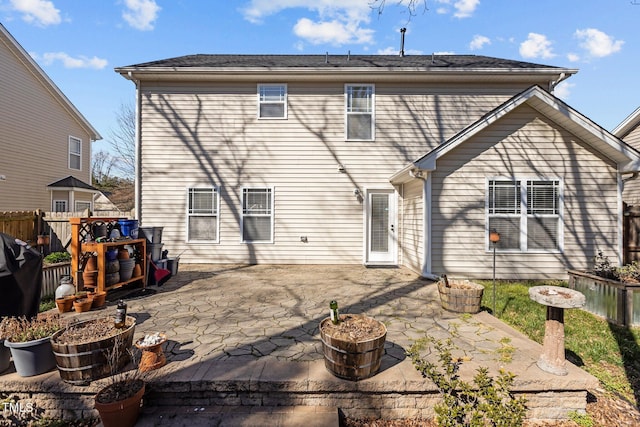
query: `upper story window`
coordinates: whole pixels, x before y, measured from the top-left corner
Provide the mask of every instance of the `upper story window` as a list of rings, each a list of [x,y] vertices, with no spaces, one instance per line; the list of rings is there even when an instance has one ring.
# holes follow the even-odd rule
[[[219,239],[219,192],[217,188],[188,188],[187,223],[187,231],[188,241],[212,241],[217,242]]]
[[[346,122],[345,131],[347,140],[374,140],[374,131],[375,127],[374,118],[374,85],[345,85],[345,124]]]
[[[260,84],[258,87],[258,117],[265,119],[287,119],[287,84]]]
[[[68,162],[69,166],[69,169],[81,170],[82,146],[82,140],[73,136],[69,136],[68,148],[69,156]]]
[[[556,179],[542,180],[511,180],[497,179],[488,181],[487,206],[488,219],[486,232],[495,229],[500,235],[500,240],[497,245],[497,249],[507,251],[534,252],[553,252],[562,251],[562,200],[561,181]]]

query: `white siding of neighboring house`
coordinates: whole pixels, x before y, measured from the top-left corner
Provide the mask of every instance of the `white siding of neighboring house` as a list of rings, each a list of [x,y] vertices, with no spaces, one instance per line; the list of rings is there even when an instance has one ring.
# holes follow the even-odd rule
[[[505,176],[558,177],[564,180],[564,253],[535,254],[531,253],[497,253],[496,276],[517,279],[538,279],[542,277],[566,278],[566,269],[587,269],[586,260],[591,260],[599,248],[612,260],[616,260],[618,237],[618,201],[615,165],[595,153],[569,133],[553,124],[528,106],[521,106],[506,117],[501,119],[438,160],[433,183],[432,217],[433,273],[445,272],[451,276],[489,278],[492,274],[492,251],[485,251],[485,189],[487,177]]]
[[[310,84],[282,81],[288,84],[288,120],[257,120],[256,115],[256,91],[258,82],[242,84],[203,84],[199,86],[152,86],[143,82],[141,89],[142,114],[141,225],[146,226],[164,226],[163,241],[170,254],[183,253],[182,262],[299,263],[361,263],[363,259],[363,205],[354,195],[354,189],[390,189],[389,176],[524,88],[506,86],[491,90],[481,87],[394,86],[380,83],[375,86],[376,141],[344,141],[344,83],[370,83],[364,80],[358,81]],[[275,202],[275,230],[274,243],[241,244],[239,221],[242,186],[273,187]],[[186,199],[188,186],[221,186],[220,243],[186,243]],[[338,164],[344,165],[346,173],[338,173]],[[301,242],[301,236],[307,236],[308,243]]]
[[[623,194],[623,199],[627,204],[636,206],[640,205],[640,176],[637,176],[625,182]],[[629,134],[622,138],[625,142],[637,150],[640,150],[640,126],[636,126]]]
[[[70,175],[90,184],[90,136],[54,96],[50,93],[48,88],[21,62],[22,58],[16,57],[0,38],[0,144],[2,151],[0,158],[0,175],[6,175],[6,181],[0,181],[0,210],[6,211],[42,209],[46,211],[51,210],[50,200],[51,196],[47,188],[49,184]],[[82,171],[68,169],[68,139],[69,135],[82,139]]]
[[[405,184],[401,188],[401,215],[399,223],[400,225],[400,263],[405,266],[418,273],[422,273],[424,250],[423,226],[424,204],[423,191],[424,185],[424,181],[420,179],[416,179]]]

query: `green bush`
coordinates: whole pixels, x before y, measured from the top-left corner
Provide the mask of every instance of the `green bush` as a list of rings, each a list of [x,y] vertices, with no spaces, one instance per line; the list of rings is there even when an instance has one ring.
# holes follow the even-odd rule
[[[436,420],[439,426],[446,427],[456,427],[460,426],[475,427],[493,426],[512,427],[522,426],[526,415],[526,400],[522,398],[516,398],[509,392],[516,375],[501,370],[496,380],[488,375],[488,368],[482,367],[478,368],[473,380],[473,385],[461,380],[458,374],[462,359],[452,357],[450,348],[453,344],[450,339],[444,343],[438,339],[432,341],[438,354],[441,368],[421,357],[420,353],[428,339],[420,340],[413,344],[407,354],[412,360],[416,368],[424,377],[432,380],[435,384],[443,397],[443,401],[435,406]]]
[[[71,260],[71,256],[68,252],[64,251],[65,252],[53,252],[44,257],[44,263],[47,264],[54,264],[69,261]]]

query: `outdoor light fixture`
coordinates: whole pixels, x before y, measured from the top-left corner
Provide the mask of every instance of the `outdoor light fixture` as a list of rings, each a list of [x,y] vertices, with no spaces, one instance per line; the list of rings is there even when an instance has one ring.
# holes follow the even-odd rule
[[[496,274],[496,247],[500,239],[500,235],[495,229],[491,229],[489,233],[489,239],[493,246],[493,313],[496,317],[496,284],[495,280]]]

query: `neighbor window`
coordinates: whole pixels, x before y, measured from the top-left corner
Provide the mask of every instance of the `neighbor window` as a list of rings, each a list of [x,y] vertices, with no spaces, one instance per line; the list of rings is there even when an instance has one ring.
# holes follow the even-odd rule
[[[69,148],[69,161],[68,159],[70,169],[81,170],[82,144],[82,140],[73,136],[69,136],[68,146]]]
[[[345,86],[346,132],[346,140],[374,140],[374,85],[347,85]]]
[[[187,232],[189,241],[218,241],[219,217],[219,192],[217,188],[188,188],[188,195],[187,218],[188,216]]]
[[[53,211],[56,212],[67,212],[67,201],[65,200],[54,200],[53,203]]]
[[[287,85],[283,84],[260,84],[258,87],[258,114],[259,118],[279,119],[283,119],[287,118]]]
[[[242,198],[242,241],[247,243],[262,242],[273,242],[273,204],[272,189],[268,188],[244,188]]]
[[[561,217],[562,205],[561,184],[560,180],[503,180],[497,179],[488,181],[487,202],[487,234],[494,229],[500,234],[500,240],[496,249],[508,251],[538,252],[561,251],[562,247],[561,234],[562,226]]]
[[[75,211],[78,212],[84,212],[86,209],[91,210],[91,202],[87,201],[76,201],[75,204]]]

